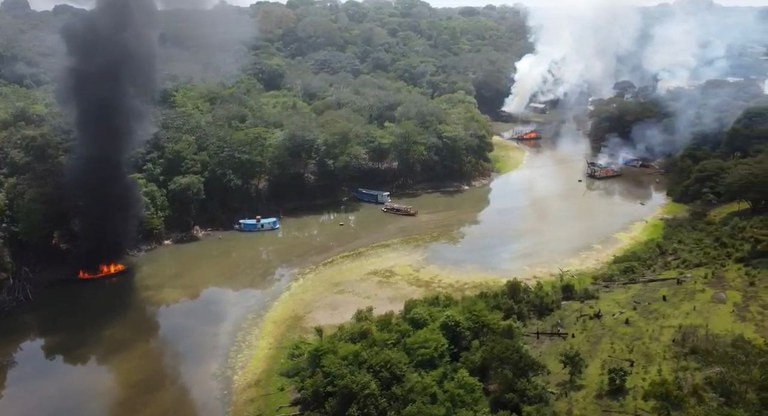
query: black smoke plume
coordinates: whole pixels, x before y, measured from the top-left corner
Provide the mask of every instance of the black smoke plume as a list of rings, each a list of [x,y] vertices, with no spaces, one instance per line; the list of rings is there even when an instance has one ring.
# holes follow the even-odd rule
[[[129,177],[128,156],[135,145],[149,133],[151,105],[155,91],[156,63],[156,6],[153,0],[99,0],[94,8],[66,26],[62,33],[70,60],[64,97],[66,106],[74,112],[76,140],[69,180],[71,194],[74,199],[81,267],[90,269],[99,264],[118,260],[134,240],[141,209],[137,186]]]

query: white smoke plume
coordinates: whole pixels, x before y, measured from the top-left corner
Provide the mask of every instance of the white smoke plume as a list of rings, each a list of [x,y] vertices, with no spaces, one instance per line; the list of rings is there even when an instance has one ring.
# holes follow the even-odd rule
[[[599,95],[609,92],[617,76],[619,57],[631,51],[637,42],[641,20],[638,9],[622,5],[615,0],[587,0],[583,1],[572,1],[561,6],[530,9],[529,19],[535,51],[523,57],[516,65],[515,81],[511,95],[505,105],[504,110],[515,113],[523,110],[533,98],[543,100],[563,97],[567,94],[583,91],[594,91]]]
[[[648,8],[635,7],[630,0],[569,0],[564,6],[532,8],[528,13],[535,50],[516,64],[515,83],[503,110],[514,113],[523,111],[531,101],[574,96],[581,93],[604,97],[610,95],[614,82],[626,79],[642,86],[655,77],[658,91],[704,82],[709,79],[730,77],[739,78],[757,77],[761,69],[749,63],[765,52],[767,25],[759,20],[764,9],[743,7],[722,7],[708,0],[683,0]]]
[[[179,8],[192,9],[209,8],[214,6],[220,2],[219,0],[157,0],[156,3],[160,9],[168,9]],[[50,10],[57,5],[61,4],[65,4],[77,7],[86,8],[92,8],[95,4],[95,0],[29,0],[31,7],[35,10]],[[225,3],[240,6],[249,6],[258,0],[230,0]]]

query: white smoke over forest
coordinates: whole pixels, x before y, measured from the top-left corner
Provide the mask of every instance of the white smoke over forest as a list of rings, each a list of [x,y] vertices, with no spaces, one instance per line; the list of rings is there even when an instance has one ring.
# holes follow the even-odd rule
[[[504,108],[508,112],[520,112],[532,101],[573,96],[583,92],[600,97],[609,96],[616,81],[629,80],[638,85],[648,85],[655,77],[657,90],[662,92],[675,87],[688,86],[711,79],[730,77],[734,78],[765,77],[758,69],[742,65],[746,57],[764,55],[767,27],[760,19],[765,12],[762,8],[724,7],[707,0],[682,0],[653,7],[635,7],[630,1],[604,0],[570,1],[559,7],[542,7],[529,9],[529,23],[535,50],[516,64],[515,83]]]
[[[619,57],[632,51],[637,41],[636,36],[640,27],[640,16],[636,9],[620,5],[614,0],[589,0],[585,2],[570,2],[561,7],[534,8],[529,11],[529,19],[535,51],[523,57],[516,65],[515,81],[510,98],[505,105],[505,110],[512,112],[521,112],[533,98],[544,100],[563,97],[570,92],[594,91],[598,94],[610,92],[619,70]]]
[[[512,113],[524,112],[529,103],[557,99],[565,105],[586,105],[586,97],[609,98],[619,94],[639,104],[633,111],[614,101],[601,112],[639,111],[660,108],[660,112],[632,126],[631,131],[618,134],[599,126],[590,130],[590,138],[601,146],[597,161],[616,165],[633,158],[657,158],[676,153],[697,137],[729,128],[743,110],[768,92],[768,35],[768,8],[724,7],[709,0],[681,0],[653,7],[636,7],[628,0],[578,0],[561,7],[529,9],[529,22],[534,51],[517,62],[511,94],[503,109]]]
[[[209,8],[219,3],[219,0],[157,0],[156,3],[160,9],[179,8],[194,9]],[[55,6],[61,4],[65,4],[77,7],[86,8],[91,8],[95,5],[95,0],[29,0],[31,7],[35,10],[50,10]],[[256,1],[242,0],[244,1],[228,1],[227,4],[247,6]]]

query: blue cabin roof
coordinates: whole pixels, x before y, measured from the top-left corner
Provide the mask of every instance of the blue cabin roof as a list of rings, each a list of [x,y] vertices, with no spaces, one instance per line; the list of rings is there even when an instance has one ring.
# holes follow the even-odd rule
[[[247,219],[239,220],[239,223],[243,225],[269,224],[278,222],[278,218],[263,218],[259,220],[255,219]]]

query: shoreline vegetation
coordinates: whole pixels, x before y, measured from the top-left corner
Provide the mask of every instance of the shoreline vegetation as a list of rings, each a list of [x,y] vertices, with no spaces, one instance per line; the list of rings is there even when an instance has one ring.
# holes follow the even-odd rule
[[[153,103],[154,129],[143,134],[125,166],[137,188],[135,198],[138,241],[163,242],[178,233],[186,234],[194,227],[221,229],[246,216],[274,217],[319,201],[329,202],[346,191],[360,186],[376,189],[420,191],[441,188],[443,180],[456,190],[487,181],[491,173],[492,127],[488,116],[494,116],[510,92],[513,62],[530,51],[524,10],[510,7],[466,10],[388,3],[259,2],[248,8],[228,5],[188,13],[177,8],[158,11],[159,50],[163,58],[158,63],[159,90]],[[22,0],[0,9],[0,21],[8,30],[0,51],[5,71],[0,71],[0,251],[0,287],[21,279],[36,280],[40,271],[55,267],[78,269],[84,243],[75,216],[79,201],[72,201],[73,184],[67,183],[76,141],[73,126],[55,95],[60,63],[59,29],[85,10],[67,6],[54,12],[33,10]],[[197,34],[206,42],[190,42],[188,29],[212,18],[232,30]],[[126,232],[126,247],[135,244]]]
[[[448,192],[458,192],[489,185],[495,175],[502,175],[513,171],[521,166],[524,162],[526,150],[515,144],[505,140],[498,136],[493,137],[494,150],[489,154],[492,161],[493,173],[487,176],[475,179],[470,184],[451,182],[418,184],[391,194],[396,197],[400,196]],[[223,228],[203,228],[196,226],[188,232],[169,235],[163,241],[154,243],[150,242],[144,243],[129,251],[128,256],[137,257],[162,246],[192,243],[212,236],[216,233],[232,230]],[[337,196],[337,197],[286,209],[285,216],[300,216],[307,212],[311,212],[321,207],[341,203],[352,196]]]
[[[406,300],[441,293],[460,297],[500,287],[511,277],[479,272],[470,275],[428,264],[424,261],[424,248],[430,243],[440,239],[436,234],[381,243],[335,257],[314,267],[304,270],[263,316],[245,325],[231,355],[230,368],[234,375],[233,381],[232,415],[247,414],[255,409],[263,415],[275,415],[287,411],[280,407],[290,402],[293,395],[288,380],[280,375],[286,362],[286,351],[291,344],[311,335],[318,327],[328,332],[350,319],[357,310],[371,306],[375,314],[401,310]],[[686,207],[671,202],[666,204],[650,217],[634,224],[615,236],[616,243],[608,247],[596,246],[571,260],[569,266],[584,270],[598,267],[616,255],[638,244],[660,236],[665,218],[683,213]],[[516,169],[523,163],[526,152],[514,144],[506,142],[495,148],[498,164]],[[522,280],[532,285],[538,281],[555,281],[557,269],[528,271]]]
[[[495,173],[502,175],[513,171],[521,166],[524,162],[527,152],[520,146],[497,135],[493,135],[492,142],[494,148],[490,155],[491,162]]]
[[[505,140],[495,134],[492,139],[493,151],[489,154],[493,169],[492,175],[478,178],[468,184],[450,181],[441,183],[434,182],[414,185],[402,190],[396,191],[393,196],[463,191],[475,187],[487,186],[495,175],[502,175],[514,171],[524,163],[527,151],[515,143]],[[210,236],[217,232],[230,231],[229,229],[219,228],[202,228],[195,226],[190,232],[173,234],[161,242],[153,243],[146,243],[137,247],[127,254],[132,257],[138,257],[147,252],[162,246],[166,245],[191,243]],[[325,206],[342,202],[351,197],[341,194],[335,198],[317,201],[299,206],[285,208],[285,215],[289,216],[298,215]]]
[[[314,324],[324,326],[341,323],[350,317],[357,309],[376,304],[375,311],[398,310],[404,301],[418,294],[450,291],[472,293],[483,287],[498,285],[503,280],[490,276],[476,276],[472,278],[454,276],[447,278],[437,269],[421,265],[413,268],[409,263],[420,264],[421,254],[414,250],[440,239],[438,235],[430,234],[385,242],[336,256],[316,266],[304,270],[263,316],[255,317],[243,327],[248,328],[259,327],[257,331],[241,330],[230,357],[230,369],[234,372],[233,381],[232,415],[246,414],[255,403],[269,402],[260,407],[266,408],[287,398],[289,393],[280,386],[268,384],[275,392],[261,393],[265,380],[272,380],[279,368],[279,360],[274,360],[277,351],[300,336],[308,334]],[[491,157],[496,174],[506,174],[520,167],[525,159],[526,150],[495,135],[493,142],[494,148]],[[329,293],[317,309],[324,312],[308,318],[297,315],[296,311],[307,311],[313,303],[311,298],[319,293]],[[334,267],[349,268],[356,273],[333,273]],[[373,298],[370,294],[385,291],[386,295]],[[312,277],[315,273],[326,275],[322,279]],[[340,309],[334,307],[335,302],[345,306]],[[298,328],[296,332],[290,333],[288,328]],[[406,250],[397,247],[409,246]],[[252,349],[257,352],[251,357]],[[486,182],[474,184],[482,186]]]
[[[497,136],[493,136],[493,150],[488,154],[492,161],[493,173],[476,179],[468,183],[460,183],[455,181],[435,182],[427,182],[413,185],[398,191],[393,195],[407,195],[464,191],[474,187],[479,187],[488,185],[495,175],[501,175],[517,169],[524,161],[526,150],[515,144],[504,140]],[[6,287],[6,291],[19,293],[24,296],[7,296],[0,299],[0,315],[12,312],[22,305],[34,300],[34,294],[57,281],[74,279],[76,272],[73,268],[64,266],[50,268],[37,273],[38,278],[31,282],[26,279],[18,279],[13,287]],[[196,225],[187,232],[181,232],[166,234],[163,239],[155,241],[147,240],[142,242],[126,253],[126,257],[137,258],[163,246],[193,243],[229,230],[224,228],[216,227],[200,227]],[[345,201],[349,197],[340,192],[336,197],[285,208],[285,215],[301,215],[321,207],[339,203]]]
[[[704,266],[685,273],[669,271],[655,277],[666,279],[658,283],[614,285],[606,275],[607,266],[652,245],[661,243],[670,222],[690,220],[690,207],[669,201],[648,219],[638,222],[615,236],[621,242],[597,255],[588,256],[589,264],[580,259],[582,267],[573,272],[555,271],[540,278],[524,278],[522,282],[529,285],[540,282],[552,290],[570,285],[578,293],[591,293],[595,296],[577,302],[564,300],[552,313],[526,322],[521,329],[528,333],[555,330],[574,334],[575,339],[563,340],[544,337],[526,342],[533,354],[547,369],[542,378],[552,389],[554,410],[565,412],[588,410],[596,414],[606,410],[621,412],[658,405],[653,399],[642,397],[641,390],[660,377],[674,377],[674,371],[696,372],[675,361],[675,355],[666,350],[683,336],[686,347],[703,338],[732,334],[758,340],[768,332],[755,323],[768,316],[768,297],[760,293],[768,282],[756,283],[750,272],[741,265],[729,264],[716,271]],[[424,264],[421,249],[438,237],[424,237],[387,242],[336,257],[303,272],[265,315],[258,329],[246,328],[242,334],[250,338],[239,345],[233,365],[235,375],[232,414],[275,415],[293,411],[289,405],[296,397],[292,382],[283,374],[290,365],[289,351],[321,333],[330,334],[359,310],[372,306],[371,314],[378,315],[389,311],[400,312],[406,301],[443,293],[458,299],[503,287],[510,278],[501,276],[456,274],[449,270]],[[587,360],[583,382],[573,385],[560,361],[565,348],[578,349]],[[609,368],[625,368],[632,377],[624,392],[611,392],[603,381]],[[716,222],[748,211],[734,203],[712,210],[709,217]],[[754,304],[743,303],[747,296]]]

